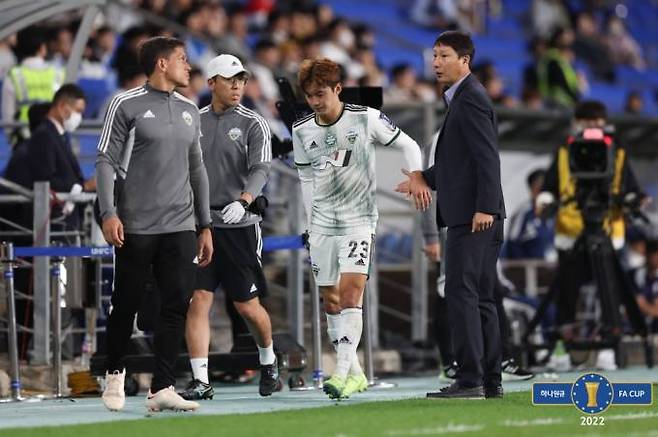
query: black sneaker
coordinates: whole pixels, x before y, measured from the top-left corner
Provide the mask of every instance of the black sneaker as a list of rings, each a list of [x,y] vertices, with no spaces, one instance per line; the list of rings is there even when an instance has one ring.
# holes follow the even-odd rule
[[[463,387],[457,382],[455,382],[451,385],[443,388],[436,392],[427,392],[427,398],[437,398],[460,399],[485,399],[484,387],[482,385],[475,387]]]
[[[278,362],[276,358],[274,363],[270,365],[261,365],[260,370],[259,393],[262,396],[270,396],[273,392],[281,390],[282,384],[279,379]]]
[[[502,370],[501,376],[503,381],[519,381],[528,380],[534,377],[534,373],[517,365],[514,359],[512,358],[502,362],[501,366]]]
[[[214,394],[214,390],[212,386],[201,381],[197,379],[192,379],[188,384],[186,388],[182,393],[178,393],[183,399],[188,400],[196,400],[213,399]]]
[[[501,384],[496,384],[498,385],[489,386],[485,386],[484,389],[484,394],[486,399],[497,398],[503,398],[503,388]]]

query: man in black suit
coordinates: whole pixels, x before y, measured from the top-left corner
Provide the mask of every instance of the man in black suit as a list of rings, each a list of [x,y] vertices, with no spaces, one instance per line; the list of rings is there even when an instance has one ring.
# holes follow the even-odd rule
[[[505,211],[500,178],[500,161],[498,152],[496,119],[492,104],[483,87],[469,71],[475,50],[470,36],[461,32],[449,31],[441,34],[435,41],[433,66],[438,80],[446,89],[444,96],[448,109],[437,142],[434,165],[424,171],[405,172],[409,179],[398,185],[396,191],[415,195],[427,187],[437,191],[437,217],[438,227],[448,227],[446,249],[446,289],[447,308],[452,329],[455,357],[460,364],[455,383],[435,393],[427,393],[430,398],[471,398],[502,397],[501,374],[501,348],[494,294],[496,279],[496,264],[503,237],[503,222]],[[428,205],[415,203],[423,209]]]
[[[83,92],[76,84],[64,84],[55,94],[46,118],[33,133],[28,145],[27,155],[32,181],[49,181],[51,190],[58,192],[65,192],[80,193],[84,188],[89,191],[93,190],[93,181],[85,182],[79,163],[71,147],[70,136],[80,124],[85,107],[85,97]],[[73,204],[68,202],[54,210],[54,215],[62,214],[66,216],[66,225],[70,228],[76,228],[79,224],[79,214],[74,213]]]

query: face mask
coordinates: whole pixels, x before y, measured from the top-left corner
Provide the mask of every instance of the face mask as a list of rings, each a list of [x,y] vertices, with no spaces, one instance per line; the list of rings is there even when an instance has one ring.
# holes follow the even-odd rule
[[[81,122],[82,118],[82,114],[76,111],[72,111],[71,115],[63,121],[63,126],[66,131],[70,133],[74,132],[79,126]]]
[[[338,43],[344,48],[350,48],[354,45],[355,39],[354,35],[353,34],[350,30],[343,30],[345,31],[341,31],[338,35]]]

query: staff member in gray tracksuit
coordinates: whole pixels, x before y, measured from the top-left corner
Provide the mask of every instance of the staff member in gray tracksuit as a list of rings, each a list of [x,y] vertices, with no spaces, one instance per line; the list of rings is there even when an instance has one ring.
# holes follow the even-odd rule
[[[135,315],[143,299],[144,283],[152,269],[160,294],[161,308],[154,335],[155,370],[146,403],[148,410],[195,410],[200,404],[182,399],[173,389],[175,382],[173,371],[183,333],[185,319],[197,268],[209,264],[213,251],[207,174],[202,160],[199,113],[195,104],[173,89],[188,85],[190,69],[182,41],[173,38],[157,37],[144,41],[139,54],[140,63],[148,78],[147,84],[116,96],[109,105],[99,143],[96,165],[98,194],[103,234],[106,240],[116,248],[114,286],[111,311],[107,327],[106,386],[101,399],[109,410],[122,410],[125,401],[124,386],[125,371],[123,360],[133,329]],[[202,229],[195,237],[195,223]]]
[[[220,284],[245,321],[258,346],[261,373],[259,389],[260,396],[269,396],[275,391],[278,381],[278,369],[273,347],[270,317],[258,299],[266,294],[266,284],[261,265],[262,242],[259,224],[261,217],[248,211],[249,205],[261,192],[267,181],[271,162],[271,134],[266,121],[259,115],[240,104],[249,75],[238,58],[227,53],[210,60],[207,69],[208,84],[212,94],[212,104],[200,110],[202,136],[201,145],[210,185],[210,203],[214,229],[213,242],[216,252],[210,266],[198,270],[196,288],[188,312],[186,327],[186,339],[194,378],[180,396],[192,400],[213,398],[214,392],[208,380],[208,360],[210,333],[209,316],[215,290]]]

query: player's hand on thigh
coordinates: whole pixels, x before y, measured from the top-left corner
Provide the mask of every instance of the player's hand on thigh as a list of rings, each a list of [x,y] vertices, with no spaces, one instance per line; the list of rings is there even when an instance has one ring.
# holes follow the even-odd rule
[[[200,267],[204,267],[208,265],[212,259],[213,251],[212,233],[210,229],[203,229],[199,235],[197,239],[197,252],[198,264]]]

